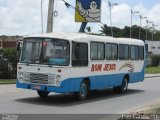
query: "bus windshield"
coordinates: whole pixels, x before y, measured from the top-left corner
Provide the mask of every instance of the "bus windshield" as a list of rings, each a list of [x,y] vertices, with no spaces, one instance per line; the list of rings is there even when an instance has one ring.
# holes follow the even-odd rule
[[[69,43],[68,41],[59,39],[41,38],[26,38],[24,41],[22,52],[21,58],[20,59],[20,63],[35,64],[39,64],[54,65],[65,66],[69,65],[70,52]]]

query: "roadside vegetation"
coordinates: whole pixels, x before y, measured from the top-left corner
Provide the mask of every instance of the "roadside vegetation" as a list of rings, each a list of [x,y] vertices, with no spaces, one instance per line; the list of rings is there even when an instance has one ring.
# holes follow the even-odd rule
[[[160,73],[160,67],[149,67],[145,69],[145,73],[148,74],[156,74]]]
[[[6,48],[4,49],[0,49],[0,79],[14,79],[16,78],[17,64],[19,57],[19,52],[16,52],[18,51],[14,48]]]
[[[160,56],[158,55],[154,55],[152,56],[151,57],[151,61],[150,66],[149,64],[145,70],[145,73],[148,74],[159,74],[160,72]]]
[[[0,84],[15,84],[16,83],[16,79],[0,79]]]
[[[123,28],[113,27],[112,30],[113,28],[114,37],[121,37],[130,38],[130,26],[126,26]],[[105,23],[102,27],[101,25],[101,30],[99,30],[101,34],[99,35],[112,36],[111,33],[111,27],[106,25]],[[135,25],[133,25],[132,28],[132,38],[140,39],[139,38],[139,26]],[[143,40],[143,42],[146,38],[146,29],[142,27],[141,28],[141,40]],[[154,35],[154,39],[157,40],[159,40],[160,36],[160,31],[157,30]],[[148,40],[152,40],[152,32],[149,28],[148,31]],[[92,31],[91,30],[93,29],[89,29],[88,33],[92,34]]]
[[[19,54],[16,50],[15,48],[8,48],[4,49],[0,49],[0,84],[15,84],[16,82],[16,71],[18,59]]]

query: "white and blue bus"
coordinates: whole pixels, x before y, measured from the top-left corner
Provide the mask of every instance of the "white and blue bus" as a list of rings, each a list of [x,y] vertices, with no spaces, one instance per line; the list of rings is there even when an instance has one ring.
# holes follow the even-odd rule
[[[133,83],[145,80],[144,79],[145,57],[145,46],[143,41],[135,39],[125,38],[114,38],[110,37],[102,36],[89,35],[81,33],[49,33],[51,34],[28,36],[24,38],[22,50],[20,60],[17,67],[17,88],[36,90],[39,96],[44,98],[47,97],[50,92],[63,93],[74,93],[76,97],[80,100],[82,100],[86,98],[90,90],[94,90],[105,89],[113,86],[113,90],[117,93],[122,93],[126,91],[128,87],[128,83]]]

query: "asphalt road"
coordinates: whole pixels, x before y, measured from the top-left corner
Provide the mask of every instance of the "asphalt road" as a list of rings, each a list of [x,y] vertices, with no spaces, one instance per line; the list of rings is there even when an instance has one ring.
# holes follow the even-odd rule
[[[158,78],[146,78],[144,82],[141,82],[133,84],[129,84],[129,89],[127,93],[123,94],[114,94],[114,92],[110,89],[99,91],[92,93],[88,99],[84,101],[77,101],[75,100],[73,95],[71,94],[53,94],[55,93],[50,94],[48,98],[44,100],[39,98],[36,92],[35,91],[19,89],[15,88],[15,85],[1,85],[0,88],[0,113],[26,114],[120,114],[129,112],[141,107],[154,103],[154,102],[159,100],[160,102],[160,78],[156,77]],[[95,118],[97,117],[92,117]]]

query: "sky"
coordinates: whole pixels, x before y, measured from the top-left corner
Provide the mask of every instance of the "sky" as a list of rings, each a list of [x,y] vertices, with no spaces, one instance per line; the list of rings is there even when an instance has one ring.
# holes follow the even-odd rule
[[[40,34],[42,33],[41,20],[41,0],[0,0],[0,35],[25,35]],[[155,22],[154,23],[159,26],[155,28],[159,30],[160,30],[160,0],[110,0],[111,3],[118,3],[118,5],[113,7],[111,11],[112,13],[112,20],[113,26],[117,27],[122,28],[127,25],[128,26],[130,26],[131,22],[131,17],[130,9],[132,9],[136,11],[138,11],[141,13],[133,15],[133,20],[132,24],[135,25],[139,25],[140,23],[139,14],[144,15],[142,16],[147,17],[148,20]],[[58,11],[58,16],[54,18],[54,26],[53,31],[56,32],[78,32],[78,31],[80,27],[81,23],[79,23],[75,22],[75,10],[71,8],[67,8],[62,0],[55,0],[55,11]],[[101,9],[101,22],[110,26],[109,8],[107,4],[108,0],[102,0]],[[43,5],[43,10],[44,32],[46,32],[48,5],[48,0],[44,0]],[[87,23],[89,24],[87,25],[92,27],[92,32],[98,32],[101,28],[102,24],[98,23]],[[68,2],[72,5],[75,6],[75,0],[65,0]],[[143,27],[147,26],[145,20],[142,20],[142,27]]]

